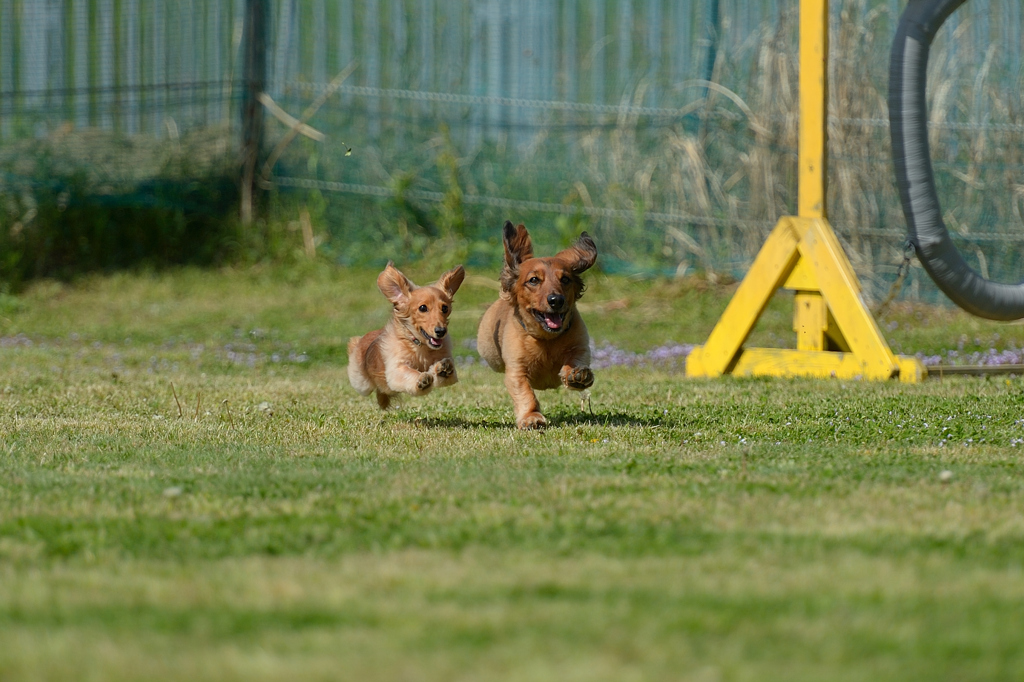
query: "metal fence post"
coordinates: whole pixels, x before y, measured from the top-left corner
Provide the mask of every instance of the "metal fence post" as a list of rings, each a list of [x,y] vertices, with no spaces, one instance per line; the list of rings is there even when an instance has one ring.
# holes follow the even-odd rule
[[[240,217],[243,224],[250,225],[254,216],[255,194],[255,173],[262,152],[264,135],[264,112],[257,96],[266,89],[267,65],[267,20],[268,0],[246,0],[244,35],[242,123],[242,172],[240,192]]]

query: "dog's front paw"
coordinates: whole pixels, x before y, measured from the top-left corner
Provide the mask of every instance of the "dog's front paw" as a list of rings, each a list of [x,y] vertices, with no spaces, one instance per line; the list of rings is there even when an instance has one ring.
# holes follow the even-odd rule
[[[425,391],[431,387],[435,378],[429,373],[425,372],[420,374],[417,383],[417,390],[421,392]]]
[[[451,358],[445,358],[435,363],[431,368],[431,370],[438,378],[447,378],[451,376],[455,373],[455,367]]]
[[[532,412],[523,416],[521,419],[517,420],[517,427],[523,430],[541,430],[547,427],[546,418],[539,412]]]
[[[589,367],[576,367],[564,372],[562,379],[565,386],[570,389],[577,390],[584,390],[592,386],[594,382],[594,375],[592,371]]]

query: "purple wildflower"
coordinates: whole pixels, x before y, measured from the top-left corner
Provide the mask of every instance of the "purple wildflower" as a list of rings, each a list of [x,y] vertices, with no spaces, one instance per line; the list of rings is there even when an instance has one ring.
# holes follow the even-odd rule
[[[637,353],[621,349],[606,341],[599,345],[591,346],[592,355],[591,368],[600,369],[617,366],[635,367],[639,366],[680,367],[684,366],[685,359],[695,346],[691,344],[670,343],[658,346],[644,353]]]

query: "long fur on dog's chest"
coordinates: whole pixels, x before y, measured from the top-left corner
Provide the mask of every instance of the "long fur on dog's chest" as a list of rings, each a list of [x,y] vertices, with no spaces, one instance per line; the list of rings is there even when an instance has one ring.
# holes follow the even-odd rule
[[[360,393],[366,395],[375,389],[388,394],[397,393],[388,386],[387,375],[389,369],[398,364],[405,364],[420,372],[426,372],[436,362],[451,355],[451,338],[446,338],[440,349],[432,350],[404,336],[402,326],[392,321],[382,329],[373,331],[360,338],[353,339],[353,343],[350,347],[350,360],[351,370],[349,375],[353,385]]]
[[[589,363],[589,339],[585,324],[576,310],[572,311],[568,328],[561,334],[552,338],[539,338],[527,332],[520,320],[521,316],[513,306],[504,300],[498,300],[486,314],[489,318],[491,332],[488,336],[491,343],[485,348],[478,348],[482,356],[494,370],[505,373],[510,365],[517,371],[523,372],[529,379],[531,386],[538,390],[554,388],[560,385],[559,374],[567,357],[582,351]]]
[[[387,331],[377,339],[383,358],[393,358],[421,372],[426,372],[435,362],[452,355],[450,336],[444,339],[440,348],[432,349],[409,338],[402,326],[393,322],[388,323],[393,328],[384,330]]]

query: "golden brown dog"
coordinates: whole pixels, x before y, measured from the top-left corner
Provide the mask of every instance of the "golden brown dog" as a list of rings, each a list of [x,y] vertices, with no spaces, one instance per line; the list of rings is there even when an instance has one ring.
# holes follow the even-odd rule
[[[418,288],[390,262],[377,278],[378,288],[393,305],[392,317],[383,329],[373,331],[361,337],[351,337],[348,346],[349,360],[348,373],[351,384],[363,396],[375,391],[378,405],[387,410],[393,395],[404,393],[416,396],[426,395],[432,388],[452,385],[458,381],[452,357],[451,338],[447,334],[453,299],[466,274],[461,264],[443,274],[436,284]]]
[[[596,245],[587,233],[583,232],[573,245],[552,257],[534,258],[530,237],[524,225],[515,226],[507,220],[503,227],[504,265],[500,278],[501,288],[500,299],[490,306],[484,314],[478,329],[478,352],[495,371],[505,373],[505,385],[513,400],[517,427],[524,429],[544,428],[546,424],[534,391],[564,386],[573,390],[583,390],[593,385],[594,377],[589,365],[591,356],[587,329],[575,305],[585,289],[580,274],[594,265],[598,254]]]

